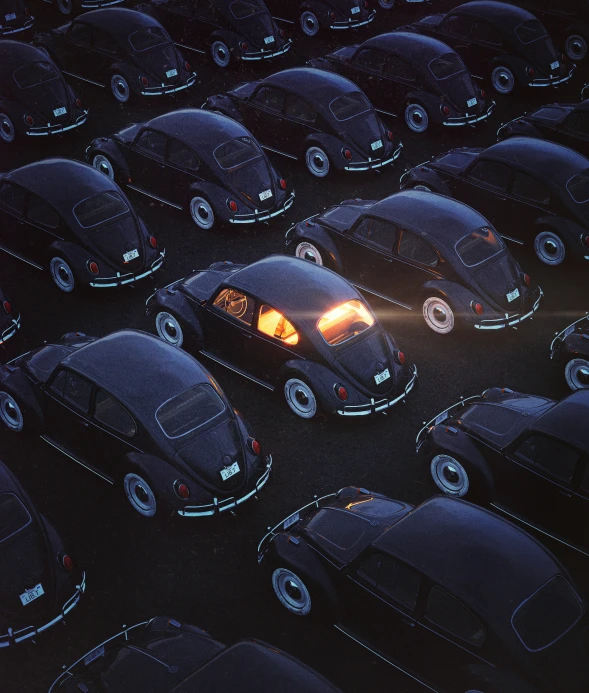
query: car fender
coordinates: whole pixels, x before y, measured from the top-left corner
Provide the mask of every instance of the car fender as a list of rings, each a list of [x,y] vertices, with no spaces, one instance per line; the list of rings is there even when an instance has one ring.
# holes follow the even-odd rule
[[[310,146],[316,145],[326,152],[332,165],[339,170],[343,169],[348,161],[342,156],[342,151],[346,146],[344,142],[337,136],[329,133],[321,132],[308,134],[303,141],[301,146],[300,157],[302,161],[305,161],[305,155]]]
[[[59,256],[65,256],[63,259],[70,262],[75,276],[75,280],[85,285],[88,285],[92,276],[86,267],[86,263],[90,260],[94,260],[96,256],[93,251],[87,249],[80,244],[61,240],[52,243],[48,248],[46,252],[46,261],[48,264],[52,257]]]
[[[17,101],[0,96],[0,111],[7,115],[11,120],[15,129],[18,134],[22,134],[26,132],[27,128],[24,122],[25,109],[22,104]]]
[[[240,123],[242,123],[242,119],[237,106],[232,98],[223,94],[218,94],[209,97],[203,105],[202,108],[210,111],[218,111]]]
[[[306,62],[306,66],[310,68],[318,69],[335,73],[339,72],[337,64],[335,62],[323,57],[321,58],[314,58]]]
[[[164,502],[167,506],[174,507],[179,505],[179,500],[174,493],[173,486],[174,482],[179,478],[183,476],[181,472],[157,456],[138,452],[131,452],[124,455],[120,461],[119,465],[121,482],[126,474],[133,471],[144,474],[149,482],[153,485],[153,489],[158,499]]]
[[[224,42],[229,48],[233,59],[239,59],[240,55],[238,50],[240,42],[240,37],[234,31],[226,30],[214,30],[207,40],[207,47],[211,47],[214,41],[219,40]]]
[[[335,396],[334,385],[340,382],[349,389],[350,398],[347,404],[355,404],[352,396],[355,390],[344,377],[339,376],[330,369],[318,362],[304,359],[292,359],[283,364],[277,379],[280,390],[288,378],[298,376],[308,381],[319,401],[320,407],[327,413],[335,413],[338,407],[342,405],[341,401]]]
[[[191,183],[186,193],[183,206],[185,210],[189,211],[189,205],[192,198],[198,195],[204,196],[211,204],[216,215],[224,219],[228,219],[231,215],[226,203],[231,194],[225,187],[215,182],[209,181],[199,181]]]
[[[132,65],[126,62],[116,61],[111,64],[110,69],[110,75],[117,74],[122,75],[127,81],[131,90],[135,93],[140,93],[140,88],[139,77],[141,69],[135,65]],[[109,75],[109,80],[106,86],[110,87],[110,77]]]
[[[159,311],[165,311],[174,315],[179,321],[185,334],[185,346],[188,344],[197,351],[204,347],[204,336],[202,327],[189,300],[183,294],[173,289],[161,289],[149,300],[147,308],[147,314],[155,316]]]
[[[524,136],[533,137],[541,139],[544,139],[544,137],[539,129],[532,124],[522,119],[518,119],[508,123],[499,129],[497,138],[499,142],[512,136]]]
[[[589,359],[589,340],[586,335],[580,333],[574,332],[566,338],[559,348],[559,360],[563,361],[566,363],[575,358],[580,358]]]
[[[474,315],[470,309],[470,304],[472,300],[477,300],[477,296],[467,288],[459,283],[441,279],[443,280],[431,280],[423,284],[420,294],[423,300],[431,296],[433,292],[448,299],[455,312],[459,314]]]
[[[586,229],[573,220],[557,216],[543,216],[535,220],[534,227],[534,236],[541,231],[541,227],[545,227],[551,229],[561,237],[567,247],[568,250],[577,255],[581,256],[586,253],[580,239],[581,235],[586,233]]]
[[[433,191],[447,196],[452,197],[450,186],[444,180],[442,176],[435,170],[426,164],[415,167],[408,172],[405,178],[402,177],[401,189],[409,189],[413,187],[417,184],[427,185]]]
[[[331,237],[328,231],[320,225],[305,226],[303,222],[295,226],[295,231],[290,243],[294,253],[299,242],[304,239],[312,242],[318,246],[319,250],[322,250],[329,259],[328,268],[341,273],[343,267],[340,254],[336,244]]]
[[[93,157],[97,154],[102,154],[108,157],[116,165],[115,176],[116,182],[123,185],[127,183],[131,177],[128,164],[118,145],[111,138],[103,137],[99,137],[92,141],[86,155],[86,160],[91,166]]]
[[[577,21],[575,21],[570,24],[563,30],[558,33],[558,38],[554,41],[557,43],[561,42],[564,43],[569,36],[574,35],[579,35],[583,37],[586,41],[589,41],[589,32],[587,29],[587,25]]]
[[[526,73],[526,66],[533,65],[532,61],[526,58],[525,59],[510,53],[502,53],[496,56],[490,61],[489,68],[489,76],[495,68],[499,66],[504,66],[508,68],[513,72],[515,79],[523,85],[527,85],[530,79]]]
[[[44,416],[39,399],[33,385],[23,373],[20,368],[8,365],[0,367],[0,389],[5,391],[12,395],[22,409],[24,420],[24,431],[28,433],[40,433],[44,427]]]
[[[426,108],[429,116],[433,122],[442,122],[443,119],[440,110],[441,100],[439,96],[430,92],[423,90],[413,90],[406,94],[403,100],[405,106],[411,103],[419,103]]]

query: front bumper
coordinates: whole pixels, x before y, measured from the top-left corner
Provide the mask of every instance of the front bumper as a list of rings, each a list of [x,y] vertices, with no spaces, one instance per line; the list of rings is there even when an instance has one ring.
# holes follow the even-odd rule
[[[9,339],[14,336],[14,335],[21,325],[21,317],[19,314],[18,318],[12,318],[12,324],[5,329],[0,336],[0,345],[5,343]]]
[[[141,95],[146,96],[153,96],[171,94],[191,87],[196,82],[196,73],[194,73],[183,85],[176,87],[170,85],[168,86],[162,85],[158,87],[151,87],[143,88],[140,92]]]
[[[284,54],[289,51],[292,45],[292,40],[288,39],[283,46],[283,47],[275,51],[268,50],[268,51],[261,50],[261,51],[245,53],[241,58],[241,60],[246,61],[255,61],[273,58]]]
[[[86,110],[82,115],[77,118],[75,123],[67,126],[59,125],[50,125],[39,127],[31,127],[24,133],[29,136],[45,136],[63,133],[63,132],[77,128],[86,122],[88,113],[90,111]]]
[[[328,25],[328,28],[334,30],[340,30],[358,28],[362,26],[366,25],[373,21],[376,15],[376,11],[374,9],[369,16],[365,19],[356,19],[350,18],[346,21],[335,21]]]
[[[471,116],[467,114],[464,116],[449,118],[441,124],[444,126],[451,127],[470,125],[487,119],[492,113],[496,103],[493,101],[485,113],[481,115],[473,115]]]
[[[363,171],[377,169],[393,163],[400,156],[403,146],[401,142],[394,151],[392,156],[385,160],[379,159],[351,163],[344,167],[344,170],[349,171]]]
[[[294,190],[280,208],[273,212],[262,212],[255,209],[255,213],[235,215],[229,219],[229,223],[234,224],[245,224],[261,222],[282,214],[286,212],[292,205],[294,201],[295,195]]]
[[[30,17],[22,26],[12,27],[9,25],[0,28],[0,37],[4,37],[12,35],[31,29],[34,23],[34,17]]]
[[[568,81],[572,78],[575,69],[574,65],[566,76],[561,77],[557,77],[541,78],[533,80],[527,84],[532,87],[544,87],[555,86]]]
[[[150,269],[138,274],[131,273],[122,275],[119,273],[114,277],[110,277],[98,278],[88,284],[95,288],[107,288],[119,286],[135,282],[153,274],[162,267],[165,257],[165,250],[162,250],[151,265]]]
[[[68,599],[62,607],[59,615],[41,627],[30,626],[16,631],[10,629],[6,635],[0,636],[0,648],[5,648],[17,644],[38,634],[48,629],[63,620],[68,613],[76,606],[85,590],[86,585],[85,580],[85,572],[82,572],[82,579],[80,584],[76,586],[76,590],[73,596]]]
[[[550,345],[550,358],[553,359],[559,354],[562,345],[568,337],[576,331],[577,326],[586,321],[589,322],[589,313],[586,313],[586,315],[572,323],[559,333],[556,334]]]
[[[475,329],[484,330],[493,330],[502,329],[507,327],[516,325],[526,319],[530,317],[538,310],[543,294],[542,290],[538,286],[538,294],[533,304],[532,309],[523,315],[517,314],[510,314],[506,313],[504,318],[483,320],[474,325]]]
[[[466,398],[461,398],[461,400],[441,412],[423,426],[420,430],[416,438],[416,452],[418,453],[428,434],[431,429],[450,418],[450,412],[460,407],[464,407],[467,402],[471,402],[475,400],[480,400],[483,398],[484,392],[483,395],[476,395]]]
[[[221,500],[214,498],[214,502],[210,504],[198,506],[186,506],[181,510],[177,511],[178,515],[185,517],[195,517],[212,516],[232,509],[240,505],[254,496],[265,486],[269,479],[271,473],[273,460],[271,455],[266,455],[266,468],[264,472],[257,481],[254,489],[245,495],[237,499],[235,497],[225,498]]]
[[[386,410],[405,398],[414,386],[418,376],[416,366],[412,365],[410,368],[412,375],[402,394],[391,400],[387,398],[376,401],[373,399],[368,403],[360,405],[348,405],[336,411],[337,414],[343,416],[363,416],[372,415]]]
[[[114,5],[119,4],[126,0],[82,0],[81,7],[85,9],[95,9],[102,8]]]

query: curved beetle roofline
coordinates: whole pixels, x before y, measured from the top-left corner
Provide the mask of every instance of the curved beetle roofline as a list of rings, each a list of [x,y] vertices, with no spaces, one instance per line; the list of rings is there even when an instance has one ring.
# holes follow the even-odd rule
[[[15,69],[22,66],[26,63],[41,61],[54,63],[42,49],[29,44],[19,42],[14,40],[2,39],[0,42],[0,62],[3,74],[7,74],[11,75]]]
[[[417,59],[418,64],[412,63],[413,67],[419,70],[426,71],[433,80],[434,76],[429,73],[428,66],[431,60],[449,53],[458,55],[450,46],[435,38],[414,32],[393,31],[373,37],[358,45],[356,49],[368,47],[380,49],[390,54],[398,55],[405,58],[409,56]]]
[[[460,15],[484,19],[496,27],[505,36],[507,32],[513,32],[515,28],[524,22],[536,19],[534,15],[527,10],[519,6],[492,0],[474,0],[473,2],[469,2],[459,5],[448,13],[452,15]]]
[[[586,424],[589,420],[589,390],[583,389],[574,392],[557,402],[546,412],[539,417],[533,424],[533,429],[545,432],[555,437],[573,444],[588,454],[589,450],[589,428]]]
[[[114,36],[121,40],[126,40],[131,32],[135,31],[143,27],[155,27],[162,28],[162,25],[154,18],[142,12],[124,7],[105,7],[107,8],[98,9],[87,12],[75,18],[73,21],[90,25],[104,30],[109,34]]]

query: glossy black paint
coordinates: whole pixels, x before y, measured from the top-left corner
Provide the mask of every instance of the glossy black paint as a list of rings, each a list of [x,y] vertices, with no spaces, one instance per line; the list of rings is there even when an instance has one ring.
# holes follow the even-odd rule
[[[376,12],[370,8],[368,0],[294,0],[287,2],[283,0],[266,0],[267,5],[274,18],[285,25],[296,26],[309,36],[316,36],[320,29],[343,30],[357,28],[370,23],[376,17]]]
[[[550,346],[550,358],[565,366],[565,378],[570,390],[589,388],[589,314],[570,325],[564,330],[556,335]]]
[[[63,17],[70,18],[86,11],[109,7],[123,3],[126,0],[43,0],[43,2],[49,4],[53,9],[54,13],[58,12]]]
[[[33,27],[35,19],[31,14],[28,5],[22,0],[0,0],[0,38],[8,37],[13,38],[24,38],[26,34],[22,34]]]
[[[15,336],[21,324],[21,317],[19,311],[14,307],[6,294],[0,286],[0,345],[5,344],[7,340]]]

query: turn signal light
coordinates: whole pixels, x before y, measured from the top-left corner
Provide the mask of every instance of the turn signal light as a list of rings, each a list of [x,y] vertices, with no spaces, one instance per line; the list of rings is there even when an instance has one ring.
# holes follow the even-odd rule
[[[92,261],[88,261],[87,266],[88,269],[92,274],[97,275],[99,272],[99,268],[96,262]]]
[[[11,314],[12,313],[12,309],[11,305],[8,301],[4,301],[2,305],[4,310],[7,314]]]
[[[343,401],[347,401],[348,397],[348,393],[345,387],[337,383],[334,387],[335,392],[338,398]]]
[[[442,114],[445,116],[449,116],[451,111],[450,112],[450,108],[446,105],[442,105],[440,109]]]
[[[352,158],[352,154],[350,150],[346,149],[343,151],[343,155],[347,160],[351,160]]]
[[[484,309],[482,305],[480,303],[472,301],[470,305],[470,306],[474,313],[478,316],[482,316],[484,313]]]
[[[284,190],[287,188],[287,183],[285,179],[280,179],[279,183],[281,188]]]
[[[156,249],[157,247],[157,241],[155,237],[154,236],[150,236],[149,239],[149,243],[152,248]]]
[[[140,79],[142,85],[146,87],[148,86],[148,80],[145,76],[141,76]]]
[[[63,567],[66,571],[70,572],[74,569],[74,564],[73,559],[68,555],[66,554],[61,557],[61,563]]]
[[[31,126],[34,124],[34,120],[32,116],[28,115],[27,114],[24,118],[26,124],[30,126]]]
[[[237,203],[233,200],[228,200],[227,204],[229,209],[233,212],[236,212],[238,208]]]
[[[248,438],[248,445],[250,449],[255,455],[259,455],[261,452],[261,446],[259,442],[255,439],[253,438]]]
[[[523,279],[526,286],[530,286],[530,284],[531,280],[529,275],[528,274],[524,274]]]

